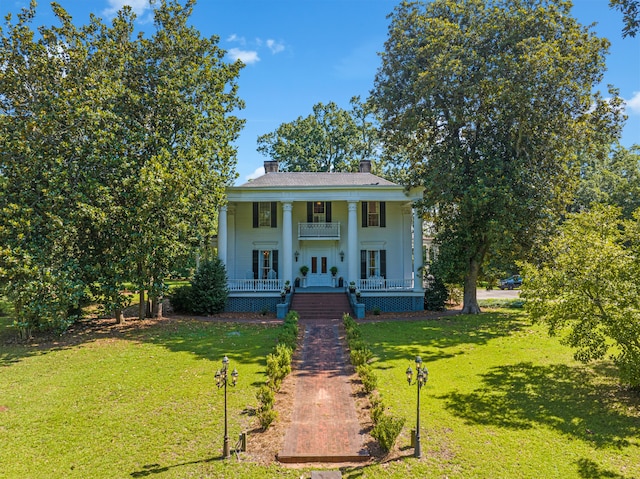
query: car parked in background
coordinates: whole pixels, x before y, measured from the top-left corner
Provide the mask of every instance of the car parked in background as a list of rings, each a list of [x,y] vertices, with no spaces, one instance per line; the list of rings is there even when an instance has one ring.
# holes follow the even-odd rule
[[[522,277],[519,275],[514,275],[502,280],[501,278],[499,286],[501,290],[507,289],[510,290],[520,287],[522,284]]]

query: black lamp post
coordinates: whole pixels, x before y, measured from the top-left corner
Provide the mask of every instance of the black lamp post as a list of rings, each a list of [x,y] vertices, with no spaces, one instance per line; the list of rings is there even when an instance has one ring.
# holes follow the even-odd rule
[[[417,383],[417,414],[416,427],[415,444],[414,457],[419,458],[421,457],[420,428],[420,393],[421,387],[428,381],[428,371],[426,366],[422,366],[422,360],[420,356],[415,357],[416,369],[416,378],[415,383]],[[411,385],[413,378],[413,369],[409,366],[406,371],[408,384]]]
[[[229,369],[229,360],[226,354],[222,360],[223,368],[216,371],[215,376],[218,388],[224,387],[224,418],[225,422],[224,429],[224,437],[223,454],[224,458],[230,458],[230,449],[228,431],[227,402],[227,384],[229,381],[228,367]],[[235,369],[230,373],[232,386],[236,386],[238,375],[238,371]]]

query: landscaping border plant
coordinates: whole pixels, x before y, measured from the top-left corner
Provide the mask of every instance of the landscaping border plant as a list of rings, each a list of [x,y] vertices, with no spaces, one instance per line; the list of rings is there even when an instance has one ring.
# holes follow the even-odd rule
[[[370,416],[373,423],[371,435],[380,445],[384,451],[389,452],[393,447],[405,423],[405,418],[396,417],[388,413],[377,388],[377,378],[371,365],[373,354],[361,337],[361,333],[357,323],[350,315],[345,313],[343,317],[343,323],[345,328],[347,344],[350,352],[350,360],[356,371],[362,383],[364,391],[368,394],[371,405],[371,411]]]
[[[267,355],[266,360],[266,369],[267,379],[266,384],[260,387],[256,395],[259,402],[257,414],[261,426],[265,431],[277,418],[277,413],[274,409],[275,401],[275,393],[278,392],[284,379],[291,371],[291,366],[292,356],[297,346],[298,330],[298,321],[299,317],[297,311],[290,311],[285,318],[283,324],[280,328],[274,352]]]

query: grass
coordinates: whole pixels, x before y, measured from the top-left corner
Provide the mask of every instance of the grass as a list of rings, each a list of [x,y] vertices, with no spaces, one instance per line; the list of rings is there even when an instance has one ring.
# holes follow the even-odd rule
[[[288,469],[276,464],[261,465],[245,460],[220,460],[223,430],[223,393],[216,388],[213,376],[225,353],[240,373],[239,386],[229,389],[229,424],[232,443],[239,432],[251,428],[255,418],[245,413],[257,405],[255,393],[264,380],[265,356],[272,350],[277,334],[275,327],[194,321],[166,322],[144,328],[129,327],[103,334],[84,334],[81,329],[47,344],[20,345],[6,340],[9,318],[3,317],[0,338],[0,478],[111,478],[115,477],[202,478],[244,478],[309,477],[310,469]],[[530,325],[521,310],[504,309],[472,317],[451,317],[443,320],[365,323],[359,328],[377,358],[373,365],[384,401],[394,414],[407,418],[394,459],[380,464],[342,468],[344,478],[538,478],[542,477],[630,479],[640,477],[640,400],[617,386],[611,366],[605,362],[586,367],[573,361],[570,350],[547,336],[540,327]],[[413,459],[408,432],[415,423],[416,388],[407,386],[404,373],[416,355],[421,355],[430,372],[429,383],[421,390],[422,460]]]

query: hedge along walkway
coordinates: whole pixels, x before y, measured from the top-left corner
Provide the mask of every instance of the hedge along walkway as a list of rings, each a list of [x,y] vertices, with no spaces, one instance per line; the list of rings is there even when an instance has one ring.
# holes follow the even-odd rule
[[[299,322],[304,331],[301,359],[294,372],[296,382],[293,411],[290,426],[286,432],[282,450],[278,455],[278,461],[288,463],[317,462],[330,462],[339,463],[369,460],[369,454],[364,447],[365,435],[359,422],[350,382],[350,374],[345,357],[344,347],[340,339],[340,320],[315,320]]]

